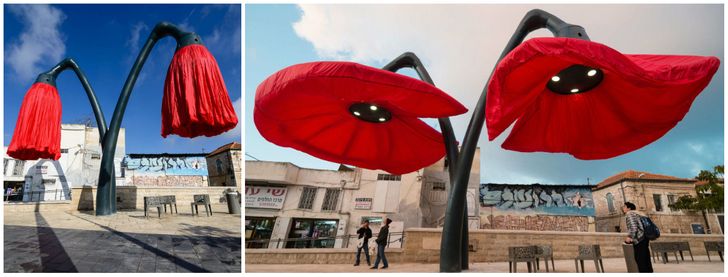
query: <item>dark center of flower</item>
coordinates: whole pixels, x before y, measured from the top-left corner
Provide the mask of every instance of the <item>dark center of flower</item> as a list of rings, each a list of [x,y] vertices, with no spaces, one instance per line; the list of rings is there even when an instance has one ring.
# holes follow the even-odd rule
[[[386,109],[382,107],[375,104],[369,103],[355,103],[350,106],[349,110],[352,115],[361,120],[373,123],[383,123],[389,121],[391,118],[391,113]]]
[[[556,93],[568,95],[580,93],[588,91],[596,87],[603,79],[604,75],[602,71],[598,69],[582,65],[572,65],[551,77],[547,84],[547,88]]]

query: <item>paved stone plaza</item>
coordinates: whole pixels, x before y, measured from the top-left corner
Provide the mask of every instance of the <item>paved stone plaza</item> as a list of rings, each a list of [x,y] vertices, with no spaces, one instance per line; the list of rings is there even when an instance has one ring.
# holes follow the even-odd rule
[[[413,263],[399,264],[390,262],[389,268],[374,270],[363,264],[355,267],[352,260],[352,264],[245,264],[245,272],[255,273],[282,272],[310,273],[323,272],[386,273],[397,272],[439,272],[439,264],[429,264]],[[653,263],[653,267],[656,273],[703,272],[713,272],[717,273],[724,272],[724,264],[717,255],[711,255],[712,262],[708,262],[707,256],[695,256],[695,262],[690,261],[689,256],[685,262],[662,264],[661,262]],[[491,272],[508,273],[508,262],[496,262],[494,263],[471,263],[470,269],[462,272]],[[604,268],[607,273],[626,273],[627,269],[623,259],[613,258],[603,259]],[[555,260],[556,272],[567,273],[576,273],[573,260]],[[596,273],[593,262],[585,261],[586,273]],[[528,272],[524,262],[518,264],[518,273],[524,273]],[[542,261],[540,272],[546,272]]]
[[[5,213],[4,232],[4,272],[241,272],[241,226],[240,216],[223,213],[215,213],[212,217],[198,216],[182,213],[173,215],[163,214],[161,219],[156,217],[156,211],[146,220],[142,211],[123,211],[111,216],[97,217],[89,213],[65,211],[43,211],[45,212]]]

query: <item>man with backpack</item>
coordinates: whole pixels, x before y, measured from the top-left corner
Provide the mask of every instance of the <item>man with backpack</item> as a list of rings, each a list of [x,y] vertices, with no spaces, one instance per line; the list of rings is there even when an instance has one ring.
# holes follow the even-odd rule
[[[652,273],[653,271],[650,254],[649,245],[650,240],[659,237],[659,231],[649,219],[646,215],[636,211],[636,206],[630,202],[625,202],[622,209],[625,214],[626,224],[628,235],[625,239],[625,243],[633,245],[635,259],[640,273]],[[645,222],[649,225],[649,234],[646,233]]]

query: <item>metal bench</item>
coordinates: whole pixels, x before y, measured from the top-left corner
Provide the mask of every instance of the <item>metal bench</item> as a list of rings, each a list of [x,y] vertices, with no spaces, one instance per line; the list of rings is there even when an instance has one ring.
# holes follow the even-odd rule
[[[144,214],[147,219],[148,217],[148,209],[153,208],[157,208],[158,213],[158,217],[161,218],[161,212],[163,208],[164,210],[165,214],[167,210],[166,205],[170,205],[170,213],[173,213],[173,207],[174,205],[174,213],[177,213],[176,199],[174,195],[169,195],[165,196],[144,196]]]
[[[537,263],[536,257],[538,249],[538,246],[521,246],[517,247],[508,247],[509,253],[509,273],[517,272],[517,262],[526,262],[527,264],[529,274],[532,270],[537,271],[536,265]]]
[[[543,259],[545,264],[546,270],[548,273],[549,271],[549,267],[548,263],[549,259],[551,260],[552,268],[555,272],[555,268],[553,256],[553,250],[551,246],[549,245],[538,245],[537,248],[536,260],[536,264],[537,270],[540,269],[540,259]]]
[[[198,205],[202,205],[205,207],[205,211],[207,216],[212,216],[212,211],[210,199],[208,194],[201,194],[199,195],[194,195],[193,198],[194,202],[191,203],[191,207],[193,216],[196,214],[199,215],[199,210]]]
[[[704,241],[704,244],[709,261],[711,261],[709,252],[712,251],[718,252],[721,261],[725,261],[723,260],[724,242],[722,241]]]
[[[673,242],[651,242],[650,247],[652,251],[653,261],[655,261],[655,258],[662,259],[663,263],[668,263],[669,261],[668,257],[668,253],[673,253],[675,257],[676,262],[679,263],[678,257],[677,256],[680,248],[677,243]]]
[[[574,259],[577,273],[580,272],[585,272],[584,264],[584,260],[593,260],[595,264],[596,270],[598,272],[604,273],[603,261],[602,258],[599,245],[579,245],[579,255]],[[579,271],[579,263],[581,266],[581,271]]]
[[[687,251],[690,255],[691,256],[691,260],[694,261],[694,258],[688,241],[682,241],[678,242],[675,242],[677,250],[680,254],[681,260],[684,261],[683,251]]]

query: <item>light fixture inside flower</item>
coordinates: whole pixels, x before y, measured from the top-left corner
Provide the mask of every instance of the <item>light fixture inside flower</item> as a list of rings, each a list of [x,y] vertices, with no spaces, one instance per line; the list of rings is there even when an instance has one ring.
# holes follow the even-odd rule
[[[183,137],[214,136],[234,128],[238,123],[238,119],[230,99],[216,60],[204,45],[196,34],[188,33],[180,42],[179,46],[170,64],[165,82],[162,110],[162,136],[166,137],[172,133]]]
[[[515,122],[514,127],[502,146],[506,149],[524,152],[559,152],[568,153],[580,159],[606,159],[636,150],[660,138],[678,123],[688,111],[692,102],[710,81],[721,61],[714,57],[665,55],[637,55],[623,54],[604,45],[586,40],[562,37],[558,38],[535,38],[525,42],[506,55],[496,68],[488,87],[485,116],[490,140],[494,139]]]
[[[315,62],[291,66],[273,74],[260,84],[256,92],[254,112],[254,122],[261,135],[269,141],[282,147],[290,147],[328,161],[352,165],[370,169],[381,169],[394,174],[408,173],[429,165],[441,159],[446,153],[442,135],[424,122],[418,117],[442,117],[460,114],[466,111],[465,107],[436,87],[416,79],[388,71],[348,62]]]
[[[22,103],[11,142],[8,148],[7,154],[11,157],[21,160],[52,159],[56,160],[60,158],[60,127],[62,107],[59,95],[54,80],[42,81],[40,77],[30,88],[25,95]]]

